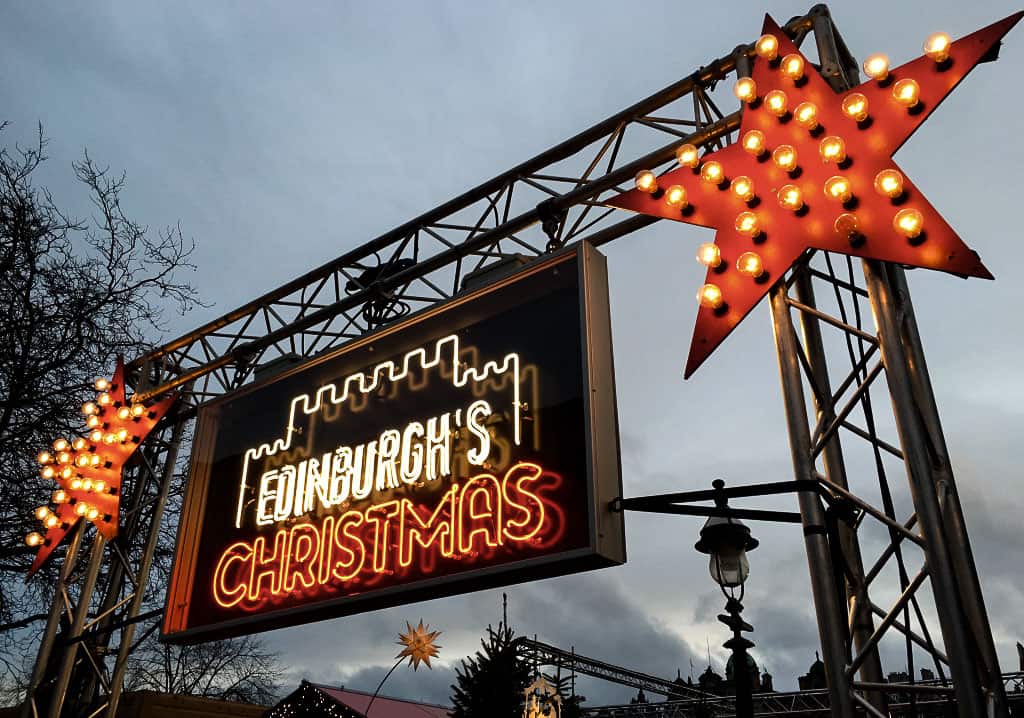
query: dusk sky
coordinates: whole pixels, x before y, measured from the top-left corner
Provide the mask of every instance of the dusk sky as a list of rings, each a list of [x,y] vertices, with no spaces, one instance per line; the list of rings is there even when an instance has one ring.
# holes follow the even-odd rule
[[[119,2],[7,4],[0,29],[0,121],[10,121],[2,142],[31,142],[38,122],[46,129],[51,160],[39,177],[72,212],[88,215],[87,199],[72,181],[71,163],[86,149],[98,163],[128,173],[122,202],[129,216],[155,228],[177,222],[196,243],[194,283],[207,307],[173,319],[170,335],[180,334],[410,219],[607,117],[758,36],[766,10],[781,23],[810,9],[801,3],[576,2],[392,2],[371,3],[181,2],[165,5]],[[996,281],[969,280],[917,269],[908,275],[1004,672],[1018,668],[1014,644],[1024,636],[1024,577],[1021,572],[1023,495],[1019,440],[1024,435],[1022,186],[1024,147],[1015,116],[1023,111],[1024,27],[1010,32],[997,62],[979,66],[896,155],[900,164],[996,276]],[[625,496],[704,488],[717,476],[737,484],[793,478],[768,308],[763,302],[691,380],[681,379],[704,270],[693,260],[697,245],[712,238],[711,231],[663,221],[602,248],[609,265]],[[724,602],[694,546],[701,520],[631,514],[627,519],[627,565],[508,588],[509,619],[516,631],[599,659],[672,678],[702,672],[709,660],[722,673],[727,630],[715,620]],[[458,660],[477,648],[486,626],[501,619],[501,589],[267,633],[264,640],[281,654],[287,691],[302,678],[372,691],[393,660],[397,631],[420,618],[442,632],[441,660],[432,671],[397,670],[384,693],[446,703]],[[792,689],[814,659],[817,637],[802,539],[797,527],[752,524],[763,545],[752,554],[744,617],[754,625],[755,659],[776,676],[776,689]],[[940,29],[958,38],[1019,9],[1007,1],[873,1],[833,5],[836,24],[856,57],[886,51],[895,65],[919,55],[924,37]],[[628,689],[590,680],[579,682],[590,705],[629,700]],[[874,481],[870,465],[851,459],[851,484]],[[883,649],[886,670],[905,669],[898,645]],[[896,441],[883,395],[877,395],[882,434]],[[758,505],[796,510],[792,497]],[[897,466],[890,479],[905,496],[906,484]]]

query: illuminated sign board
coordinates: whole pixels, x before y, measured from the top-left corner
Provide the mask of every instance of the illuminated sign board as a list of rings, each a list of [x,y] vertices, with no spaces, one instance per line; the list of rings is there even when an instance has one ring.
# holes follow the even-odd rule
[[[625,560],[622,518],[607,507],[621,491],[605,260],[592,246],[581,244],[400,322],[276,376],[201,407],[163,627],[166,640],[196,641],[247,633],[619,563]]]

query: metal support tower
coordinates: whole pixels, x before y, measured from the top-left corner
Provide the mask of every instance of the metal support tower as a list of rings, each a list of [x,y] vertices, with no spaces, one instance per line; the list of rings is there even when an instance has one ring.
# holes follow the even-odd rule
[[[657,221],[647,216],[625,218],[602,202],[623,189],[640,169],[659,169],[673,161],[675,148],[686,142],[712,149],[734,141],[740,113],[723,114],[716,101],[735,103],[729,89],[716,93],[716,84],[743,70],[753,47],[744,44],[681,80],[462,195],[128,364],[128,374],[141,399],[181,390],[184,397],[180,414],[147,441],[132,479],[125,484],[121,535],[110,545],[77,531],[68,550],[25,705],[24,716],[114,716],[131,650],[156,629],[160,596],[147,600],[146,589],[183,433],[198,403],[244,386],[257,367],[276,360],[299,361],[358,338],[401,316],[454,297],[469,274],[503,261],[530,259],[577,240],[602,245]],[[883,683],[880,655],[898,645],[911,672],[923,656],[941,680],[928,690],[956,700],[962,716],[1006,715],[1006,696],[902,269],[864,262],[865,287],[859,285],[849,257],[811,255],[770,293],[795,478],[819,482],[831,497],[827,508],[818,492],[802,492],[798,499],[833,714],[884,715],[892,685]],[[838,88],[855,77],[857,68],[823,5],[784,26],[797,45],[813,34],[824,74]],[[880,438],[871,393],[888,390],[898,437],[895,441]],[[904,463],[913,506],[903,512],[888,479],[893,459]],[[866,536],[885,545],[865,563],[860,555]],[[93,557],[83,572],[76,558],[83,542]],[[853,446],[867,452],[869,471],[853,458]],[[869,310],[875,318],[874,332],[861,325]],[[153,621],[137,638],[135,626]]]

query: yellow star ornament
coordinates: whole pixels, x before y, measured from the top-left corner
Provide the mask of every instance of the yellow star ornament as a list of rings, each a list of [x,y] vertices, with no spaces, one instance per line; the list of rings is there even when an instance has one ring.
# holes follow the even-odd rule
[[[429,625],[424,625],[421,618],[417,627],[413,627],[407,621],[407,632],[399,634],[398,644],[404,647],[396,657],[398,659],[408,657],[410,665],[416,670],[421,662],[425,663],[427,667],[431,668],[430,659],[438,657],[439,645],[435,645],[434,640],[442,633],[438,631],[429,631]]]

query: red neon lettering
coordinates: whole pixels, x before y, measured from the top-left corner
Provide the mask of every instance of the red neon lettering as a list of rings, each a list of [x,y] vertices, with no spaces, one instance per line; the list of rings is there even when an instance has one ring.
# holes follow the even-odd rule
[[[268,559],[265,552],[266,544],[266,538],[261,536],[255,539],[252,549],[252,556],[250,560],[250,579],[248,584],[247,599],[253,603],[261,597],[261,586],[265,579],[269,579],[270,589],[269,594],[274,595],[281,592],[282,580],[280,565],[284,556],[287,539],[287,531],[281,530],[275,534],[273,552]]]
[[[459,549],[463,554],[473,550],[474,536],[478,534],[482,535],[487,546],[494,548],[503,542],[502,531],[501,488],[496,478],[488,474],[482,474],[471,479],[463,486],[459,500],[460,530]],[[478,508],[481,503],[485,504],[482,511]]]
[[[399,501],[391,501],[371,507],[365,513],[366,522],[373,524],[373,569],[375,573],[384,573],[387,569],[387,559],[390,553],[391,544],[390,527],[390,519],[399,513]]]
[[[439,554],[450,559],[454,551],[453,523],[454,517],[454,499],[459,487],[455,486],[446,493],[433,513],[424,521],[415,505],[407,499],[401,501],[401,519],[399,529],[399,565],[406,569],[412,562],[413,546],[414,542],[420,546],[422,554],[433,559],[436,555],[428,549],[435,545],[439,545]],[[433,568],[433,560],[428,568]]]
[[[348,511],[339,519],[333,537],[334,546],[351,558],[340,560],[335,563],[332,570],[333,577],[339,581],[346,582],[351,580],[361,573],[365,562],[365,547],[359,536],[352,534],[351,530],[356,529],[364,524],[364,518],[362,513],[357,511]]]
[[[544,524],[545,518],[544,500],[525,488],[524,484],[531,483],[541,478],[542,470],[539,465],[531,463],[521,463],[512,467],[506,474],[502,482],[502,494],[505,504],[521,514],[521,518],[507,518],[503,530],[504,536],[511,541],[529,541],[540,531]],[[521,495],[525,500],[523,504],[515,500],[514,495]]]
[[[240,562],[247,562],[252,556],[252,548],[248,543],[238,542],[228,547],[222,555],[214,572],[213,581],[213,593],[215,601],[224,608],[229,608],[234,606],[244,599],[247,588],[247,583],[239,580],[241,571],[236,570],[233,576],[230,568],[233,563]],[[236,584],[231,588],[225,583],[231,579]]]
[[[296,578],[301,582],[304,588],[312,588],[317,582],[315,574],[317,567],[317,562],[313,560],[319,552],[321,543],[319,530],[310,524],[297,524],[291,528],[288,534],[287,550],[284,555],[283,568],[284,579],[283,584],[284,592],[290,593],[295,590]]]

